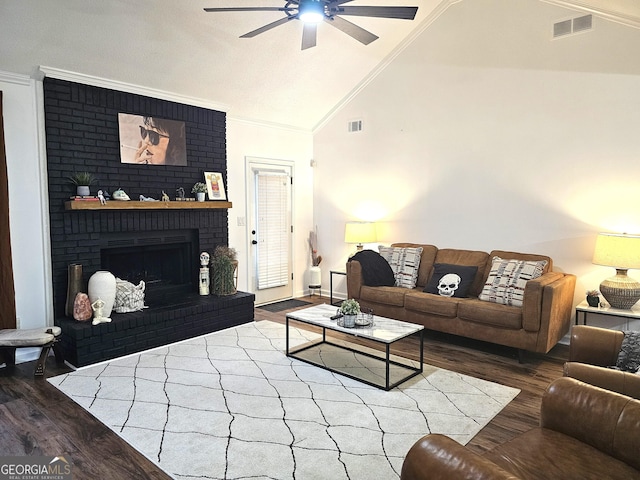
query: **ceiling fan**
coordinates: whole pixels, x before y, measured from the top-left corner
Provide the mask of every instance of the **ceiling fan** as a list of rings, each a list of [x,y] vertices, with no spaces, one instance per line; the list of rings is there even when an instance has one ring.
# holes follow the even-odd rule
[[[302,50],[316,46],[317,28],[318,23],[323,21],[347,34],[365,45],[369,44],[379,38],[372,33],[340,17],[343,16],[359,16],[413,20],[419,7],[393,6],[342,6],[353,0],[288,0],[283,7],[239,7],[217,8],[203,8],[207,12],[256,11],[282,11],[287,15],[282,18],[243,35],[239,38],[252,38],[271,29],[295,19],[303,21]]]

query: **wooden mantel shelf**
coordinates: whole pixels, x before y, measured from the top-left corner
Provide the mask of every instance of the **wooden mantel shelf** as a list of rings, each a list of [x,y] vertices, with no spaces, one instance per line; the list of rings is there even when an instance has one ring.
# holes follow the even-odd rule
[[[207,201],[203,202],[191,201],[171,201],[167,202],[159,201],[150,201],[146,202],[140,201],[120,201],[112,200],[103,205],[98,201],[69,201],[65,202],[65,210],[150,210],[183,209],[227,209],[232,207],[232,202],[222,201]]]

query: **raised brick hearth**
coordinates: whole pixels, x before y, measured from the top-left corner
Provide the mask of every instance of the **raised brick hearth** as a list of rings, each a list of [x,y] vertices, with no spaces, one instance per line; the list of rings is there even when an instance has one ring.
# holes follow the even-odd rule
[[[159,198],[163,190],[173,197],[180,186],[189,194],[193,183],[203,181],[204,171],[222,172],[226,186],[226,114],[222,112],[57,79],[45,78],[44,92],[50,227],[55,323],[62,327],[65,358],[72,365],[81,366],[177,341],[253,320],[254,295],[240,292],[230,297],[198,296],[199,251],[212,251],[219,245],[228,245],[228,215],[226,209],[132,210],[65,210],[64,204],[75,191],[66,179],[75,172],[89,171],[99,179],[92,192],[99,188],[111,192],[122,187],[133,200],[141,195]],[[141,312],[112,315],[113,323],[93,326],[88,322],[76,322],[65,317],[68,264],[82,263],[85,287],[94,271],[103,269],[101,253],[106,235],[138,235],[153,238],[157,232],[187,231],[192,239],[193,261],[182,294],[162,295],[161,299],[148,298],[149,308]],[[187,166],[121,164],[117,113],[151,116],[185,122]]]
[[[112,313],[112,323],[105,323],[94,326],[90,322],[80,322],[59,317],[57,324],[63,329],[62,345],[66,361],[76,367],[80,367],[161,346],[237,325],[253,321],[254,303],[254,294],[239,292],[237,294],[225,297],[202,296],[195,294],[182,295],[179,303],[173,303],[164,307],[152,307],[143,311],[124,314]]]

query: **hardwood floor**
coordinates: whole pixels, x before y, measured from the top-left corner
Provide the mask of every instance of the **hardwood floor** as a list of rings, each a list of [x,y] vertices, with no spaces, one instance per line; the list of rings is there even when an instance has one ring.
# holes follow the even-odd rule
[[[33,377],[35,361],[16,365],[12,373],[0,367],[0,451],[3,456],[42,455],[46,456],[63,455],[72,462],[74,479],[108,478],[112,480],[137,478],[160,479],[171,478],[100,422],[43,379]],[[428,364],[521,389],[521,393],[468,444],[473,451],[480,452],[508,441],[516,435],[538,424],[541,394],[551,381],[562,375],[562,366],[568,355],[568,346],[558,345],[547,355],[528,354],[524,363],[520,364],[515,350],[428,331],[425,335],[424,361]],[[268,320],[284,323],[286,311],[273,313],[256,307],[255,320]],[[50,356],[45,375],[49,377],[70,371],[69,367],[58,365]],[[394,351],[415,359],[416,345],[407,344],[404,351]],[[302,299],[313,303],[328,303],[327,297],[311,296]]]

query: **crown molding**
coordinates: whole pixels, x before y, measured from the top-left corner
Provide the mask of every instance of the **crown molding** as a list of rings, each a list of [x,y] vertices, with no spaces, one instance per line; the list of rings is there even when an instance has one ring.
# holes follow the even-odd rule
[[[40,66],[38,72],[34,76],[37,80],[41,80],[45,77],[54,78],[98,87],[111,89],[175,102],[224,112],[226,113],[229,109],[228,105],[223,104],[204,99],[182,95],[157,89],[127,83],[75,72],[44,66]]]
[[[9,72],[0,71],[0,81],[2,82],[15,84],[19,85],[28,86],[31,84],[31,77],[24,75],[17,74]]]
[[[239,116],[227,115],[227,123],[234,123],[265,128],[276,129],[294,133],[309,134],[313,133],[311,129],[287,124],[283,124],[275,122],[263,121]]]

